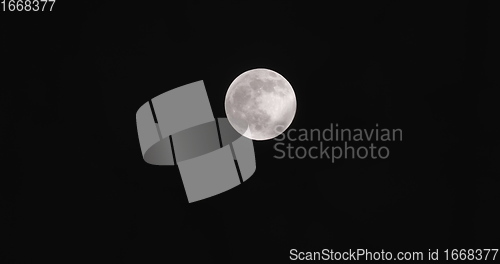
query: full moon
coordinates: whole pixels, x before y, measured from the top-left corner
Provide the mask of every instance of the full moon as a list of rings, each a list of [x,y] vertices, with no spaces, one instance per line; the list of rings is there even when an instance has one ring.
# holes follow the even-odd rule
[[[272,70],[259,68],[247,71],[239,75],[230,85],[226,94],[225,101],[225,111],[229,122],[235,130],[244,136],[253,140],[266,140],[271,139],[279,135],[289,127],[295,115],[296,109],[296,98],[292,87],[288,81],[280,74]]]

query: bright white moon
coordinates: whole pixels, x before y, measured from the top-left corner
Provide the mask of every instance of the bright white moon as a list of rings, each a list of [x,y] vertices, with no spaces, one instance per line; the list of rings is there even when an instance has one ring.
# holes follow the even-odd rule
[[[253,140],[267,140],[276,137],[289,127],[295,115],[296,109],[296,98],[292,87],[288,81],[280,74],[271,70],[262,68],[247,71],[238,76],[231,84],[226,94],[225,103],[225,111],[229,122],[235,130],[244,136]]]

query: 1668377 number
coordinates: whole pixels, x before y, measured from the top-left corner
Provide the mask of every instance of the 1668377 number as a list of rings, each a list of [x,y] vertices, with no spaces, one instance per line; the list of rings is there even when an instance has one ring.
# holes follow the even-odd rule
[[[445,260],[495,260],[496,258],[496,254],[498,253],[498,249],[446,249],[445,251],[444,249],[445,256]]]
[[[19,12],[23,11],[30,12],[35,11],[33,12],[42,11],[52,11],[56,0],[3,0],[1,1],[2,5],[2,11],[8,11],[13,12],[15,11]]]

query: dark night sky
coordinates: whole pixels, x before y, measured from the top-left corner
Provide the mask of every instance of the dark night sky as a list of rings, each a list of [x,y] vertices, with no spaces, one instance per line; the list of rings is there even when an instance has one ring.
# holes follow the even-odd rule
[[[41,259],[64,260],[68,263],[150,263],[171,260],[246,263],[268,260],[288,261],[290,248],[308,250],[361,248],[403,250],[438,248],[492,248],[500,246],[499,218],[495,212],[499,204],[498,103],[494,94],[498,87],[499,5],[466,1],[438,4],[410,3],[398,1],[322,5],[308,1],[302,3],[255,1],[240,4],[192,2],[181,5],[140,3],[116,5],[97,2],[56,2],[53,13],[2,12],[1,16],[2,78],[0,102],[1,109],[0,154],[3,169],[0,173],[0,238],[9,244],[0,255],[1,263],[39,263]],[[225,117],[223,99],[230,82],[242,72],[253,68],[270,68],[282,74],[293,85],[297,98],[297,113],[290,128],[325,128],[334,122],[346,127],[373,127],[375,123],[403,130],[403,141],[390,143],[390,157],[385,160],[340,160],[334,164],[327,160],[274,160],[273,141],[255,142],[257,170],[248,182],[213,198],[188,205],[178,168],[147,165],[142,159],[137,137],[135,113],[144,102],[163,92],[194,81],[204,80],[215,117]]]

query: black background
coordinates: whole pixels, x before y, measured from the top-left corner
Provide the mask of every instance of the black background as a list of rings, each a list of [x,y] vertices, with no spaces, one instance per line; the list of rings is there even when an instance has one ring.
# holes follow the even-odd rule
[[[499,162],[498,89],[499,5],[485,2],[461,1],[430,3],[399,1],[380,1],[320,4],[309,1],[300,2],[250,1],[243,3],[188,2],[184,4],[135,2],[116,4],[96,1],[57,1],[52,12],[1,12],[1,104],[0,238],[8,244],[0,250],[1,263],[39,263],[44,259],[69,263],[175,263],[192,261],[246,263],[288,261],[292,247],[302,251],[327,249],[416,250],[466,248],[499,248]],[[144,102],[163,92],[194,81],[204,80],[215,117],[225,117],[223,99],[230,82],[242,72],[254,68],[269,68],[281,73],[293,86],[297,99],[297,113],[290,128],[326,128],[332,123],[351,128],[382,126],[403,129],[403,141],[389,143],[390,157],[384,160],[315,160],[275,160],[274,141],[254,142],[258,170],[247,182],[220,195],[188,205],[178,168],[151,166],[143,161],[136,132],[135,113]]]

